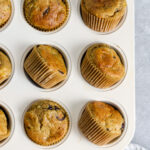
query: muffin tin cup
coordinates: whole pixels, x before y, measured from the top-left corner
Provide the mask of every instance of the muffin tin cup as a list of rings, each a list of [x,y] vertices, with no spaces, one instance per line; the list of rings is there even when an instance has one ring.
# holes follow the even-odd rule
[[[8,48],[1,44],[0,45],[0,50],[6,55],[7,55],[10,60],[12,67],[12,72],[9,78],[5,81],[4,80],[4,84],[3,82],[1,86],[0,84],[0,90],[7,86],[10,82],[14,74],[15,69],[15,65],[13,57],[11,53],[8,49]]]
[[[32,29],[37,32],[39,33],[46,34],[52,34],[57,32],[63,29],[64,27],[65,29],[65,27],[68,23],[70,19],[71,13],[71,8],[72,10],[71,5],[71,4],[70,0],[64,0],[67,2],[68,6],[67,13],[67,17],[65,21],[58,27],[55,29],[49,31],[40,29],[35,27],[28,22],[25,16],[24,11],[24,1],[26,0],[21,0],[21,13],[25,23],[28,24],[29,27],[32,27],[29,29]]]
[[[126,134],[128,129],[128,118],[126,112],[126,111],[122,105],[115,100],[116,101],[104,100],[100,100],[100,102],[103,102],[109,104],[117,109],[122,115],[125,121],[125,126],[123,131],[120,137],[118,137],[114,140],[112,141],[108,144],[106,144],[109,139],[110,138],[114,137],[103,131],[103,129],[97,125],[95,121],[91,118],[87,112],[88,111],[85,111],[86,104],[84,105],[79,114],[78,123],[78,128],[80,133],[83,137],[84,138],[91,144],[96,148],[96,147],[103,148],[110,148],[118,144],[119,144],[120,141],[122,141]],[[96,144],[99,138],[100,141],[102,142],[100,143],[105,145],[100,145],[102,146]],[[98,137],[101,133],[102,135],[102,136],[98,138]],[[85,114],[82,116],[83,112]],[[97,101],[99,100],[94,100]],[[91,139],[88,139],[89,138]]]
[[[108,42],[104,42],[96,41],[98,42],[94,42],[85,47],[82,51],[79,57],[78,64],[78,68],[82,77],[86,83],[89,83],[87,84],[102,92],[111,90],[117,88],[124,80],[126,76],[128,68],[127,59],[124,53],[120,47],[114,44],[112,44]],[[83,67],[81,69],[81,64],[85,54],[88,48],[96,44],[106,44],[112,47],[117,53],[120,57],[121,60],[124,65],[125,69],[125,74],[123,78],[121,80],[110,87],[106,88],[98,88],[100,87],[105,87],[109,85],[110,85],[111,81],[107,80],[106,78],[97,68],[90,64],[85,60],[84,64],[86,63],[88,67],[90,67],[89,71],[86,70],[87,67],[83,69],[82,71]],[[89,73],[90,73],[87,80],[86,75],[88,73]],[[94,74],[97,78],[93,77]],[[81,72],[84,71],[84,74]],[[100,85],[101,83],[101,86]]]
[[[15,10],[14,4],[13,0],[9,0],[11,1],[12,10],[11,15],[7,22],[3,24],[0,28],[0,32],[5,30],[11,23],[13,19]]]
[[[0,142],[0,148],[7,144],[12,137],[14,132],[15,126],[15,122],[14,115],[11,109],[8,105],[1,101],[0,102],[0,109],[1,107],[7,117],[9,124],[10,125],[8,125],[10,130],[10,134],[9,137]]]
[[[78,3],[78,9],[79,15],[82,21],[87,28],[96,33],[101,34],[103,35],[112,33],[116,31],[123,25],[125,21],[127,16],[128,8],[126,8],[125,14],[120,16],[118,19],[109,19],[99,18],[91,14],[86,11],[81,9],[81,0],[79,0]]]
[[[67,113],[67,114],[69,118],[69,128],[67,133],[63,139],[59,142],[53,145],[47,146],[43,146],[36,143],[30,139],[26,133],[24,126],[24,118],[25,114],[27,111],[31,106],[33,104],[36,102],[40,101],[41,100],[48,100],[50,99],[45,98],[47,99],[43,99],[35,100],[32,102],[27,106],[26,107],[23,113],[22,120],[22,127],[25,135],[29,142],[32,143],[33,146],[43,149],[53,149],[61,145],[66,141],[70,134],[72,126],[72,121],[71,114],[68,108],[61,102],[57,100],[50,100],[51,101],[58,103],[58,104],[64,108]]]
[[[22,71],[23,69],[24,74],[26,77],[30,82],[31,83],[35,86],[42,91],[46,91],[48,92],[56,90],[63,86],[67,81],[69,79],[71,72],[71,67],[72,69],[71,64],[71,62],[70,57],[66,50],[61,46],[57,44],[57,45],[53,43],[49,43],[51,44],[43,44],[45,45],[49,45],[57,49],[62,55],[64,59],[66,65],[67,71],[67,76],[65,80],[59,83],[55,86],[51,88],[47,89],[45,89],[41,87],[32,80],[26,72],[24,68],[24,63],[27,56],[35,45],[39,45],[41,44],[30,45],[32,46],[28,47],[24,54],[22,58],[21,65]]]

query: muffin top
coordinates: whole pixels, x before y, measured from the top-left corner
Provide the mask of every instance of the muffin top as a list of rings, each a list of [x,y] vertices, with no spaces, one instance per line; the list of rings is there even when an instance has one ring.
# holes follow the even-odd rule
[[[37,51],[47,64],[52,71],[57,71],[63,75],[65,76],[67,73],[67,71],[65,63],[63,57],[59,52],[58,50],[48,45],[37,45],[39,46],[35,46],[33,49],[33,51]]]
[[[63,139],[67,133],[69,128],[69,118],[67,113],[64,108],[57,103],[52,101],[46,100],[39,100],[41,101],[34,102],[25,114],[24,119],[24,124],[27,135],[36,143],[45,146],[52,145],[57,143]]]
[[[26,18],[29,23],[30,24],[36,28],[41,29],[39,30],[44,30],[49,31],[57,28],[61,25],[63,24],[66,19],[67,15],[67,5],[61,0],[25,0],[24,5],[24,13]]]
[[[119,111],[110,105],[102,102],[96,101],[92,101],[94,102],[89,102],[86,107],[87,109],[90,113],[90,114],[99,125],[107,131],[113,133],[111,134],[116,134],[120,135],[122,132],[124,124],[124,120],[122,116]]]
[[[0,84],[9,78],[11,74],[12,70],[12,66],[10,61],[8,57],[1,51],[0,52]]]
[[[120,78],[122,78],[125,74],[125,68],[120,59],[120,58],[113,48],[112,48],[109,46],[105,44],[101,44],[97,45],[97,44],[92,46],[87,50],[86,55],[91,62],[92,63],[102,72],[107,76],[114,78],[112,79],[116,79],[120,80]]]
[[[94,15],[97,15],[95,16],[104,18],[109,17],[113,17],[115,15],[119,15],[117,14],[121,12],[124,13],[126,8],[127,3],[126,5],[126,0],[82,0],[85,7],[88,11]]]
[[[11,15],[11,1],[9,0],[0,0],[0,27],[4,25],[9,19]]]
[[[0,110],[0,141],[1,141],[7,138],[8,137],[10,132],[9,132],[7,119],[5,114],[1,108]]]

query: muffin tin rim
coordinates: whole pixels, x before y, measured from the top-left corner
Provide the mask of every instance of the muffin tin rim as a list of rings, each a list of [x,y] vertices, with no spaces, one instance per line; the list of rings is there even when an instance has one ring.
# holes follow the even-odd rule
[[[7,29],[7,27],[9,27],[12,22],[14,17],[15,9],[14,0],[10,0],[11,2],[12,9],[10,18],[8,20],[0,29],[0,32],[5,31],[3,30]]]
[[[86,106],[86,105],[88,102],[97,101],[103,102],[112,106],[118,109],[118,110],[121,114],[123,117],[125,121],[125,127],[120,137],[118,137],[115,141],[111,141],[113,142],[106,145],[100,146],[93,143],[89,140],[84,135],[77,124],[78,131],[83,138],[87,141],[88,141],[89,144],[94,146],[96,148],[102,148],[107,149],[116,145],[119,144],[120,141],[124,139],[128,130],[128,126],[129,122],[128,117],[126,110],[123,106],[123,105],[118,102],[119,101],[113,100],[108,100],[108,98],[104,99],[103,97],[101,100],[90,100],[85,103],[82,107],[79,113],[77,121],[79,122],[79,121],[84,110]]]
[[[10,77],[5,81],[4,82],[0,87],[0,91],[1,90],[7,86],[11,81],[14,75],[15,71],[15,63],[14,58],[10,50],[4,45],[0,43],[0,50],[1,48],[0,52],[2,49],[2,52],[6,53],[5,54],[9,59],[12,66],[12,71]]]
[[[10,120],[11,120],[11,129],[9,137],[3,140],[1,144],[0,142],[0,148],[2,148],[4,146],[10,141],[14,134],[15,128],[15,117],[13,112],[10,106],[9,106],[4,102],[0,100],[0,105],[4,110],[5,111],[6,109],[6,115],[8,115]]]
[[[69,54],[65,48],[59,44],[55,42],[56,43],[52,42],[47,42],[49,43],[39,43],[41,44],[36,43],[32,44],[25,49],[27,50],[25,50],[21,59],[21,69],[25,77],[30,83],[34,87],[43,92],[52,92],[57,90],[61,88],[66,84],[70,77],[72,71],[72,67],[71,58]],[[25,71],[24,68],[24,62],[28,53],[29,53],[34,46],[36,46],[37,45],[47,45],[51,46],[55,48],[60,52],[63,57],[64,60],[65,58],[64,62],[65,60],[67,71],[67,76],[65,80],[59,83],[57,83],[59,84],[49,89],[45,89],[35,84],[31,81],[29,80],[33,80],[27,76]]]
[[[81,11],[81,5],[80,7],[81,3],[81,0],[78,0],[77,7],[77,9],[78,15],[82,23],[82,26],[83,24],[86,28],[88,32],[88,30],[96,34],[101,35],[108,35],[114,33],[120,29],[124,24],[127,18],[128,14],[128,6],[127,4],[126,11],[123,17],[119,23],[116,28],[115,27],[112,31],[106,32],[99,32],[92,29],[85,24],[82,18]]]
[[[68,3],[69,11],[68,12],[68,16],[64,23],[59,27],[58,28],[53,30],[54,31],[45,31],[39,30],[35,28],[27,22],[26,17],[25,19],[23,7],[24,7],[24,1],[26,0],[21,0],[21,7],[20,5],[21,16],[25,25],[26,23],[29,30],[32,30],[36,32],[44,35],[48,35],[56,33],[62,30],[66,27],[70,20],[72,12],[72,5],[70,0],[66,0]]]
[[[124,51],[124,49],[123,51],[121,47],[116,44],[112,43],[108,41],[96,41],[92,42],[89,43],[85,46],[84,47],[80,53],[78,57],[78,61],[77,65],[78,71],[82,79],[86,85],[100,92],[107,92],[113,90],[114,90],[120,86],[124,81],[126,78],[128,71],[128,60]],[[81,63],[83,56],[86,52],[89,47],[95,44],[105,44],[110,46],[113,47],[116,52],[119,52],[119,54],[117,53],[119,55],[120,59],[122,59],[123,62],[125,67],[125,76],[118,82],[112,86],[111,87],[102,89],[103,88],[97,88],[93,86],[85,80],[81,73]]]
[[[25,106],[22,114],[22,118],[21,120],[22,124],[21,122],[22,125],[21,125],[26,138],[27,138],[30,143],[36,147],[42,149],[53,149],[58,147],[59,146],[60,146],[68,139],[72,129],[72,117],[70,111],[66,105],[59,100],[57,99],[52,99],[52,100],[49,98],[38,98],[40,99],[33,100],[28,104]],[[24,126],[24,118],[25,114],[30,107],[30,106],[36,102],[40,101],[43,100],[47,100],[52,101],[58,103],[62,108],[63,106],[63,108],[67,113],[69,120],[69,126],[68,131],[64,138],[62,140],[55,144],[54,145],[44,146],[41,145],[36,143],[30,139],[26,133]]]

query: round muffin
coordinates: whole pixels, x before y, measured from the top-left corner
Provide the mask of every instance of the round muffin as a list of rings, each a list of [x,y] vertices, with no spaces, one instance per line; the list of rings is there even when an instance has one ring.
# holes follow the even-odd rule
[[[113,48],[106,44],[94,44],[88,48],[84,57],[81,63],[81,71],[82,75],[87,82],[95,87],[100,88],[108,88],[112,86],[121,80],[125,75],[125,69],[124,65],[121,60],[119,56]]]
[[[28,23],[35,28],[39,30],[46,31],[52,31],[60,27],[66,20],[68,16],[68,5],[67,0],[63,1],[64,0],[25,0],[24,3],[24,15]]]
[[[40,145],[46,146],[53,145],[61,141],[66,135],[68,131],[69,127],[69,121],[70,121],[67,113],[63,107],[57,103],[49,100],[39,100],[41,101],[34,102],[30,107],[25,114],[24,119],[24,124],[25,130],[29,138],[34,142]]]
[[[85,24],[92,29],[97,31],[100,32],[109,32],[116,28],[117,26],[120,22],[124,15],[126,11],[127,3],[126,5],[126,0],[81,0],[81,12],[82,18]]]
[[[37,45],[36,47],[35,45],[31,52],[27,57],[25,60],[24,64],[24,68],[26,72],[30,77],[33,81],[41,87],[47,89],[51,88],[55,86],[66,79],[67,75],[67,69],[63,57],[59,51],[53,47],[52,47],[48,45]]]
[[[6,116],[3,110],[0,108],[0,142],[4,140],[8,137],[9,137],[10,133],[10,132],[8,128],[8,121]]]
[[[88,140],[89,140],[95,144],[102,146],[110,143],[116,139],[122,134],[124,127],[124,119],[120,112],[117,109],[110,105],[106,103],[98,101],[93,101],[87,103],[85,108],[83,112],[79,121],[79,127],[84,136],[88,138]]]
[[[0,0],[0,27],[4,26],[6,24],[9,19],[11,15],[12,11],[11,1],[9,0]]]
[[[8,59],[8,55],[7,57],[1,50],[0,52],[0,85],[10,77],[12,72],[12,65],[9,58]]]

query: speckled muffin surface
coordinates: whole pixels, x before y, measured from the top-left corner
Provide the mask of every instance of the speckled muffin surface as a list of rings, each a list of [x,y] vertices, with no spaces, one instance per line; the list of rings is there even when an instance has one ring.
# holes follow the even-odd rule
[[[40,145],[46,146],[53,145],[61,141],[66,135],[68,131],[69,127],[69,121],[70,121],[67,113],[63,107],[57,103],[52,101],[46,100],[39,100],[41,101],[34,102],[30,107],[25,114],[24,119],[24,126],[27,134],[30,139],[36,143]]]
[[[5,139],[10,135],[10,132],[8,128],[8,121],[6,116],[3,110],[0,108],[0,142]]]
[[[34,46],[34,47],[29,55],[25,60],[24,65],[25,70],[28,75],[30,76],[33,81],[41,87],[47,89],[51,88],[58,84],[66,79],[67,75],[67,68],[62,54],[55,48],[48,45],[36,45],[38,46]]]
[[[84,5],[87,10],[88,11],[94,15],[98,16],[96,17],[100,17],[104,18],[117,16],[120,13],[124,13],[126,9],[126,0],[82,0]]]
[[[29,24],[36,28],[40,30],[46,31],[50,31],[54,30],[58,28],[66,21],[68,13],[68,7],[67,3],[63,3],[65,2],[61,0],[25,0],[24,3],[24,14],[26,19]]]
[[[0,0],[0,26],[1,28],[4,24],[5,26],[5,22],[6,24],[9,19],[11,15],[12,11],[11,1],[9,0]]]
[[[6,56],[1,50],[0,52],[0,84],[1,84],[11,76],[12,70],[12,65],[8,57],[9,56]]]

